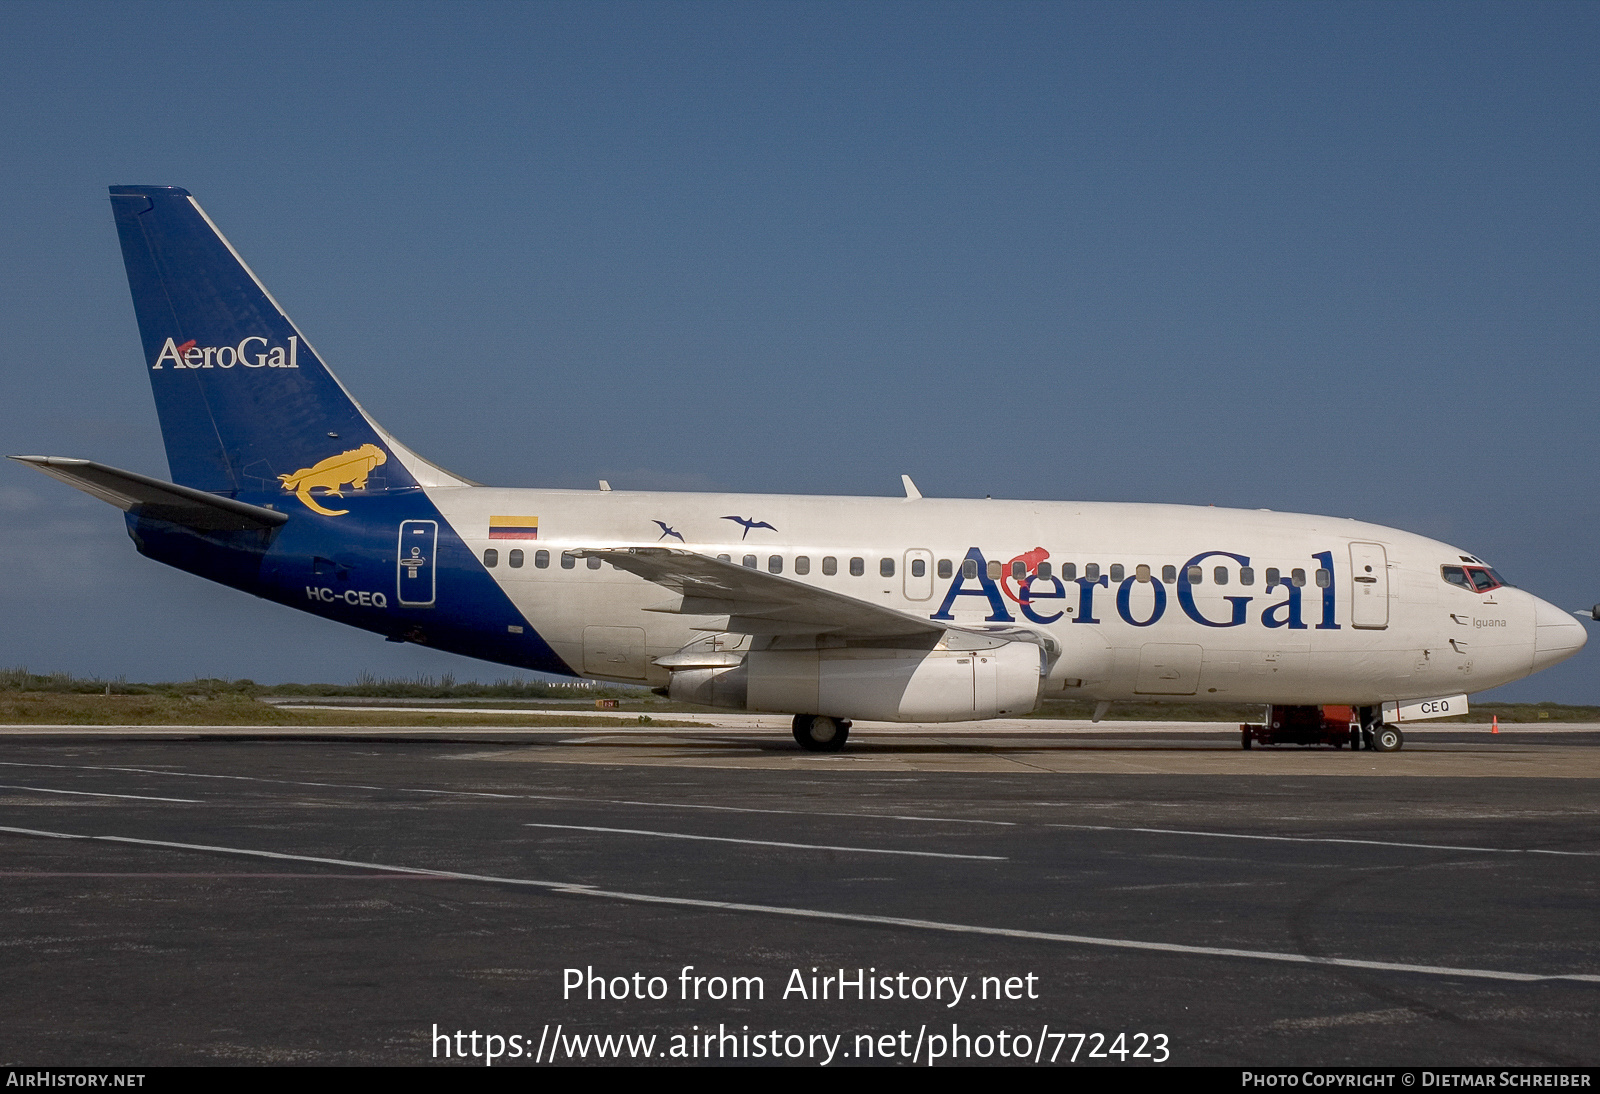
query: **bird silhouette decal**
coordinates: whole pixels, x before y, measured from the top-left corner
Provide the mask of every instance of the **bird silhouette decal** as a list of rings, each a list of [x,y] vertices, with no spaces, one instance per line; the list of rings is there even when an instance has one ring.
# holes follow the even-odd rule
[[[741,537],[741,541],[748,536],[749,531],[755,528],[764,528],[777,532],[776,528],[768,523],[744,518],[737,516],[726,516],[719,518],[736,522],[745,528]]]
[[[658,538],[658,542],[670,536],[676,538],[681,542],[686,542],[683,536],[663,522],[654,519],[653,523],[656,523],[662,530],[662,535]]]

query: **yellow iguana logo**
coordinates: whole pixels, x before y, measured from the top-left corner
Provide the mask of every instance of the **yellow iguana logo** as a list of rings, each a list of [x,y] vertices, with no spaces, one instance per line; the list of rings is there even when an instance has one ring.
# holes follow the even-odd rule
[[[320,487],[328,491],[327,496],[343,497],[339,486],[348,482],[353,489],[365,489],[367,479],[373,468],[387,462],[386,454],[374,444],[368,443],[358,448],[324,459],[313,466],[288,475],[278,475],[285,490],[294,492],[300,501],[313,511],[323,515],[344,515],[348,510],[330,510],[319,505],[309,492],[314,488]]]

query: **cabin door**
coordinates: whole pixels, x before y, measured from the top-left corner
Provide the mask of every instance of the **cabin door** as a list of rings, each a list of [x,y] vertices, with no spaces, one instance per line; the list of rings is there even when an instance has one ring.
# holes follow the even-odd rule
[[[1350,543],[1351,579],[1352,598],[1351,620],[1353,628],[1382,629],[1387,627],[1389,612],[1389,588],[1386,552],[1382,545],[1370,543]]]

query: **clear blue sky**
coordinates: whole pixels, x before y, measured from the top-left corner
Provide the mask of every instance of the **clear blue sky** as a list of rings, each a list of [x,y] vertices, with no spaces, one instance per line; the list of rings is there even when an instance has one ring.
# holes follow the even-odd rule
[[[82,456],[162,476],[166,469],[105,191],[109,183],[179,184],[193,191],[369,410],[414,449],[491,484],[894,494],[904,471],[929,495],[1171,501],[1343,514],[1441,537],[1490,559],[1513,581],[1571,608],[1596,602],[1596,352],[1600,330],[1600,7],[1593,4],[745,4],[7,4],[0,46],[0,172],[10,199],[0,226],[0,449]],[[136,556],[115,511],[19,467],[0,468],[0,664],[135,678],[351,679],[360,670],[495,678],[502,670],[340,628],[168,570]],[[1573,661],[1495,697],[1600,702],[1599,641]]]

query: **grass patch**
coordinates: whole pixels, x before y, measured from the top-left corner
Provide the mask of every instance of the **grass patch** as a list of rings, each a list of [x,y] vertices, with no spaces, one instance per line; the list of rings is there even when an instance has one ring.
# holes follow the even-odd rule
[[[550,726],[576,726],[587,729],[653,726],[667,728],[691,725],[633,713],[611,717],[565,718],[559,714],[476,714],[370,711],[354,708],[310,711],[264,703],[249,696],[232,693],[213,695],[154,694],[118,695],[47,692],[0,691],[0,725],[269,726],[277,727],[374,726],[487,726],[509,729]]]
[[[491,683],[457,682],[452,674],[411,678],[382,678],[363,671],[354,684],[294,683],[262,685],[246,678],[232,681],[203,677],[185,682],[146,683],[128,682],[124,676],[113,680],[94,677],[78,677],[68,673],[36,674],[23,667],[0,671],[0,696],[9,691],[115,695],[221,696],[230,694],[252,697],[357,697],[399,699],[575,700],[650,697],[650,691],[642,687],[503,678]]]

